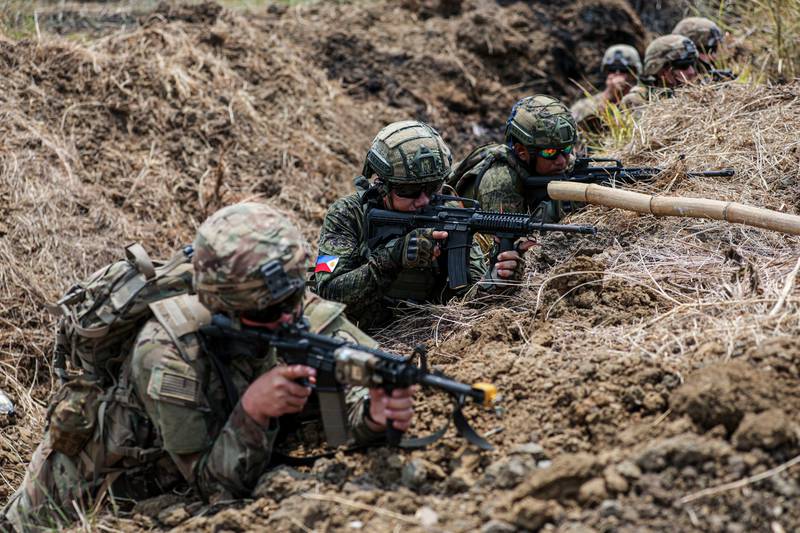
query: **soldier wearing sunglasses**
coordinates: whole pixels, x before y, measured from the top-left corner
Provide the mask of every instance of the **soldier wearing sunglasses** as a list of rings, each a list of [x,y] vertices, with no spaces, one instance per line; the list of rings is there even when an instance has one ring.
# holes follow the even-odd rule
[[[607,104],[618,104],[621,100],[636,84],[642,69],[642,64],[638,51],[630,45],[618,44],[608,48],[604,54],[602,61],[602,71],[605,76],[605,86],[603,91],[590,95],[575,102],[570,110],[579,128],[586,131],[595,132],[600,132],[605,128],[602,118],[606,111]]]
[[[456,166],[448,179],[448,183],[455,188],[459,195],[478,200],[484,210],[522,213],[529,212],[545,222],[556,222],[562,217],[561,202],[541,201],[541,196],[525,189],[522,178],[529,175],[548,176],[568,173],[574,165],[575,159],[574,148],[578,139],[575,121],[566,106],[553,96],[536,95],[522,99],[514,106],[507,122],[504,144],[492,144],[478,147]]]
[[[633,108],[643,105],[654,95],[665,96],[671,96],[674,89],[695,82],[697,78],[698,51],[691,39],[680,35],[667,35],[655,39],[646,49],[642,80],[644,84],[635,88],[623,98],[622,104],[628,107]]]
[[[441,249],[439,243],[447,238],[447,232],[418,229],[377,249],[367,249],[365,219],[367,211],[373,207],[402,212],[412,212],[427,206],[442,186],[451,166],[451,152],[436,130],[421,122],[404,121],[391,124],[380,131],[373,141],[360,176],[356,180],[357,192],[336,201],[329,209],[322,226],[319,241],[319,252],[314,275],[317,293],[325,298],[347,304],[347,315],[362,327],[375,327],[390,321],[397,303],[404,301],[423,302],[446,302],[450,297],[461,295],[448,290],[446,262],[439,260]],[[473,244],[469,257],[469,278],[471,286],[477,284],[480,291],[494,291],[511,279],[519,278],[523,267],[519,251],[501,252],[492,269],[488,269],[480,245]]]

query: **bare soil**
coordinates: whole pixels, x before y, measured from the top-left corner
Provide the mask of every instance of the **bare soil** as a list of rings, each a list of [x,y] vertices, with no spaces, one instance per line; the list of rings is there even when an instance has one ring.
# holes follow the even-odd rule
[[[467,416],[495,447],[481,454],[451,433],[428,449],[410,452],[379,448],[337,455],[307,468],[281,468],[264,474],[252,500],[206,504],[170,494],[91,519],[121,530],[235,531],[384,530],[435,531],[794,531],[799,525],[800,474],[790,461],[799,454],[800,290],[794,284],[797,238],[718,222],[648,217],[588,206],[572,221],[596,224],[601,232],[593,239],[547,235],[529,255],[526,279],[517,295],[417,308],[376,336],[386,347],[407,353],[418,343],[427,343],[433,364],[463,381],[492,381],[502,394],[494,410],[467,408]],[[17,404],[17,416],[0,424],[0,496],[10,495],[43,429],[44,407],[55,385],[50,366],[53,320],[44,310],[71,282],[120,255],[122,246],[135,239],[160,256],[190,240],[197,225],[216,208],[253,195],[285,210],[313,244],[328,203],[349,191],[370,139],[385,122],[411,117],[431,121],[461,156],[479,142],[497,138],[513,101],[536,90],[575,97],[579,91],[569,80],[589,76],[605,46],[622,40],[643,48],[646,30],[629,4],[614,0],[547,2],[410,0],[356,4],[273,5],[248,15],[212,4],[160,6],[124,28],[103,28],[80,41],[44,33],[41,41],[0,39],[0,386]],[[646,109],[621,157],[632,164],[659,164],[667,169],[655,182],[636,186],[649,192],[740,201],[793,213],[798,213],[800,85],[771,87],[728,84],[690,89]],[[420,397],[417,433],[438,429],[451,409],[444,397]],[[736,178],[683,179],[682,169],[736,167]]]

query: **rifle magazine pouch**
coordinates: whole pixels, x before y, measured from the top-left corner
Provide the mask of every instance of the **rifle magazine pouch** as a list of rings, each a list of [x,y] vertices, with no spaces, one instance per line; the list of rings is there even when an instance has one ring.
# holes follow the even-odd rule
[[[81,451],[92,436],[97,422],[97,411],[103,390],[93,381],[82,378],[78,378],[65,384],[57,396],[57,402],[51,412],[49,422],[50,439],[52,448],[68,456],[75,456]]]

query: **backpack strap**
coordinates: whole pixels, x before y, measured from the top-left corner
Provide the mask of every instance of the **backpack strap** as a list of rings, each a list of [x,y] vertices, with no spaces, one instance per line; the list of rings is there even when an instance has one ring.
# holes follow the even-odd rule
[[[178,349],[185,361],[189,362],[197,359],[199,352],[199,346],[194,343],[190,344],[181,339],[185,336],[197,332],[202,327],[211,323],[211,312],[199,302],[197,295],[184,294],[151,303],[149,306],[155,317],[168,334]]]
[[[146,251],[142,245],[138,243],[132,243],[125,247],[125,251],[126,259],[136,265],[138,271],[145,276],[145,279],[149,281],[155,278],[156,274],[155,268]]]

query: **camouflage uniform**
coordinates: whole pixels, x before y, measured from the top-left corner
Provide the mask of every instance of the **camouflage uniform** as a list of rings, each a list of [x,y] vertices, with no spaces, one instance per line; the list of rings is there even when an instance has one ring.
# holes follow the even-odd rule
[[[599,92],[576,101],[570,109],[577,126],[585,131],[599,132],[604,129],[602,117],[608,103],[603,92]],[[630,45],[618,44],[608,48],[604,54],[602,61],[602,71],[606,76],[611,72],[630,72],[637,80],[642,70],[642,64],[638,51]]]
[[[644,105],[655,97],[670,97],[674,91],[668,87],[661,87],[657,85],[658,74],[673,61],[680,60],[697,61],[698,53],[696,48],[690,39],[679,35],[666,35],[656,39],[648,46],[645,55],[642,79],[643,84],[633,88],[621,101],[621,105],[631,109]]]
[[[179,295],[150,305],[154,315],[139,331],[132,353],[123,363],[118,382],[101,393],[92,438],[73,457],[53,449],[51,431],[47,430],[29,465],[24,481],[2,514],[19,531],[37,530],[36,523],[51,528],[74,514],[73,500],[80,509],[88,510],[107,493],[137,500],[165,492],[180,484],[189,484],[205,499],[216,500],[248,496],[265,470],[280,462],[280,451],[296,442],[317,445],[322,435],[318,407],[313,395],[302,413],[270,420],[268,428],[261,427],[244,410],[238,399],[253,381],[276,365],[280,354],[227,340],[223,346],[213,346],[197,330],[210,321],[212,311],[246,309],[258,302],[266,307],[274,304],[267,291],[253,286],[253,279],[239,279],[225,285],[225,279],[238,272],[251,272],[267,256],[279,253],[289,275],[304,274],[307,254],[298,233],[265,205],[241,204],[219,211],[200,228],[195,245],[195,282],[199,295]],[[309,294],[305,301],[304,315],[313,331],[338,336],[375,346],[374,342],[343,317],[344,306]],[[353,387],[346,396],[351,435],[359,444],[382,439],[365,424],[366,389]],[[253,232],[226,240],[229,228]],[[58,395],[55,400],[70,401],[74,396]],[[209,242],[217,242],[217,249],[208,254]],[[224,366],[224,371],[215,370],[214,358]],[[234,387],[234,397],[230,397],[226,382]]]
[[[377,134],[368,152],[361,176],[356,179],[356,193],[337,200],[328,210],[319,236],[319,256],[315,273],[316,290],[320,296],[347,304],[347,315],[362,327],[371,327],[387,322],[393,314],[389,307],[400,301],[442,302],[465,291],[454,293],[447,288],[447,270],[431,255],[435,244],[428,230],[415,230],[401,238],[369,251],[365,226],[365,215],[370,208],[390,209],[391,191],[400,192],[403,188],[436,190],[441,186],[451,164],[450,150],[435,130],[426,124],[415,121],[402,121],[388,125]],[[470,250],[469,267],[469,285],[474,284],[489,277],[481,248],[475,243]],[[423,265],[413,260],[420,246],[426,258]]]
[[[448,181],[456,190],[459,195],[478,200],[483,209],[490,211],[523,213],[528,212],[534,213],[537,218],[546,222],[557,222],[563,215],[560,202],[546,200],[545,191],[526,191],[522,178],[533,173],[516,155],[511,147],[512,142],[519,142],[533,150],[546,147],[563,147],[577,143],[576,125],[567,108],[558,100],[549,96],[537,95],[520,100],[513,108],[507,124],[505,145],[495,144],[479,148],[455,167]],[[471,166],[475,155],[484,158],[465,174],[462,166]],[[574,154],[569,154],[568,173],[576,161]]]
[[[361,327],[369,328],[385,323],[392,318],[393,312],[389,307],[395,305],[400,301],[432,302],[443,302],[463,292],[454,293],[447,288],[447,272],[436,262],[432,268],[420,269],[404,269],[381,249],[371,252],[367,249],[364,219],[369,207],[365,198],[369,185],[367,179],[362,176],[356,179],[357,192],[338,200],[329,208],[322,226],[319,238],[319,255],[337,257],[338,262],[331,272],[316,271],[315,278],[317,293],[326,298],[346,304],[348,316]],[[469,269],[470,284],[474,284],[483,278],[487,271],[484,255],[479,245],[474,244],[470,250]]]

